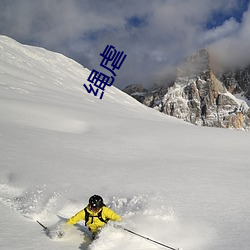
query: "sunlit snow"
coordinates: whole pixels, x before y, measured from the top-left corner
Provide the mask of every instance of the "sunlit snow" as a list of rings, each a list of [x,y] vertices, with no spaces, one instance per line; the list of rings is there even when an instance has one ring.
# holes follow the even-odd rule
[[[50,228],[64,221],[57,216],[68,218],[83,208],[92,194],[102,195],[106,204],[123,217],[122,226],[167,245],[185,250],[250,250],[250,163],[249,149],[250,137],[249,132],[201,127],[194,126],[163,114],[142,105],[113,86],[106,89],[102,100],[87,92],[83,86],[87,81],[89,70],[62,55],[39,48],[22,45],[7,37],[0,36],[0,199],[1,222],[0,249],[55,249],[110,250],[163,249],[163,247],[109,225],[102,231],[99,238],[91,243],[85,233],[84,222],[69,229],[62,239],[50,239],[36,221],[40,221]]]

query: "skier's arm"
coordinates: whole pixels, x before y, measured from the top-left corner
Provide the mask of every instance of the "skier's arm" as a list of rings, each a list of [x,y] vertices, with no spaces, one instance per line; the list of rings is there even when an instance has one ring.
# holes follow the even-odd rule
[[[106,218],[111,220],[114,221],[120,222],[122,220],[121,216],[117,214],[112,210],[106,207],[105,208],[105,216]]]
[[[67,222],[67,224],[73,225],[80,221],[80,220],[84,220],[85,216],[85,212],[86,211],[82,210],[80,211],[69,219]]]

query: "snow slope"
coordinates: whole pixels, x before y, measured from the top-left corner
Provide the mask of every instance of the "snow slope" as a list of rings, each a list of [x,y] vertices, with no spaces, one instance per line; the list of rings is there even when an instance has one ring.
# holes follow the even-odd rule
[[[89,196],[96,193],[102,195],[107,205],[113,209],[123,217],[123,226],[138,233],[173,247],[180,247],[186,250],[209,250],[216,249],[225,250],[250,250],[250,201],[249,132],[197,127],[147,108],[113,86],[107,87],[102,100],[87,93],[83,85],[91,72],[62,55],[39,48],[22,45],[7,37],[0,36],[0,198],[1,224],[0,249],[79,249],[102,250],[106,249],[137,250],[163,249],[157,245],[109,225],[102,232],[99,239],[91,244],[83,232],[85,230],[83,224],[70,228],[63,239],[50,239],[36,222],[38,220],[53,228],[59,220],[58,215],[68,218],[84,207],[87,203]]]

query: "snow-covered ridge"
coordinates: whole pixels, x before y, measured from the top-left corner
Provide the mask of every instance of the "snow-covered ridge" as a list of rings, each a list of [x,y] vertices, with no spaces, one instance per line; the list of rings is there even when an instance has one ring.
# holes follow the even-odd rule
[[[83,100],[94,103],[99,101],[93,94],[88,94],[82,84],[88,84],[87,79],[90,73],[90,71],[74,61],[58,53],[48,51],[42,48],[24,45],[22,45],[14,40],[4,36],[0,36],[0,74],[1,72],[0,84],[1,90],[5,99],[2,99],[1,109],[3,110],[8,107],[9,111],[8,115],[3,116],[3,119],[13,119],[18,122],[29,126],[67,132],[77,133],[81,133],[89,129],[89,125],[86,121],[77,119],[72,119],[73,110],[66,108],[63,113],[56,107],[47,104],[46,99],[55,100],[59,98],[64,101],[63,105],[67,106],[68,98],[63,96],[69,92],[78,96],[82,96]],[[131,98],[114,87],[105,90],[105,102],[128,106],[129,109],[140,105]],[[22,102],[17,101],[12,97],[17,97],[22,95]],[[30,102],[40,99],[38,105],[35,101],[31,107]],[[17,111],[22,107],[22,113]],[[99,102],[98,105],[102,104]]]
[[[37,218],[52,229],[59,222],[59,216],[67,218],[82,209],[87,203],[90,195],[99,194],[103,196],[105,203],[122,216],[123,220],[122,225],[140,234],[174,247],[181,247],[185,250],[240,249],[248,250],[249,246],[249,227],[247,221],[249,217],[249,133],[229,130],[218,130],[194,126],[160,113],[143,105],[114,87],[106,89],[102,100],[88,94],[82,86],[88,77],[89,71],[66,57],[43,49],[22,45],[9,38],[0,37],[0,193],[1,230],[0,248],[7,250],[18,249],[53,249],[112,250],[163,249],[158,246],[129,234],[110,225],[103,230],[98,240],[91,244],[85,235],[84,221],[70,230],[62,240],[50,240],[36,222]]]

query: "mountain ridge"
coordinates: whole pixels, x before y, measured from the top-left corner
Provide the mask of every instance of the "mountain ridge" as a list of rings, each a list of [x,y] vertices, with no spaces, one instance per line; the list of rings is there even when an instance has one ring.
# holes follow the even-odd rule
[[[176,78],[170,86],[168,85],[155,86],[149,90],[145,90],[141,91],[142,87],[139,85],[133,85],[126,87],[123,91],[129,94],[142,103],[168,115],[176,117],[196,125],[215,127],[242,129],[249,129],[250,125],[250,110],[247,103],[250,96],[250,66],[245,69],[235,69],[230,71],[218,72],[213,67],[211,60],[209,51],[206,49],[202,49],[185,60],[176,70]]]

